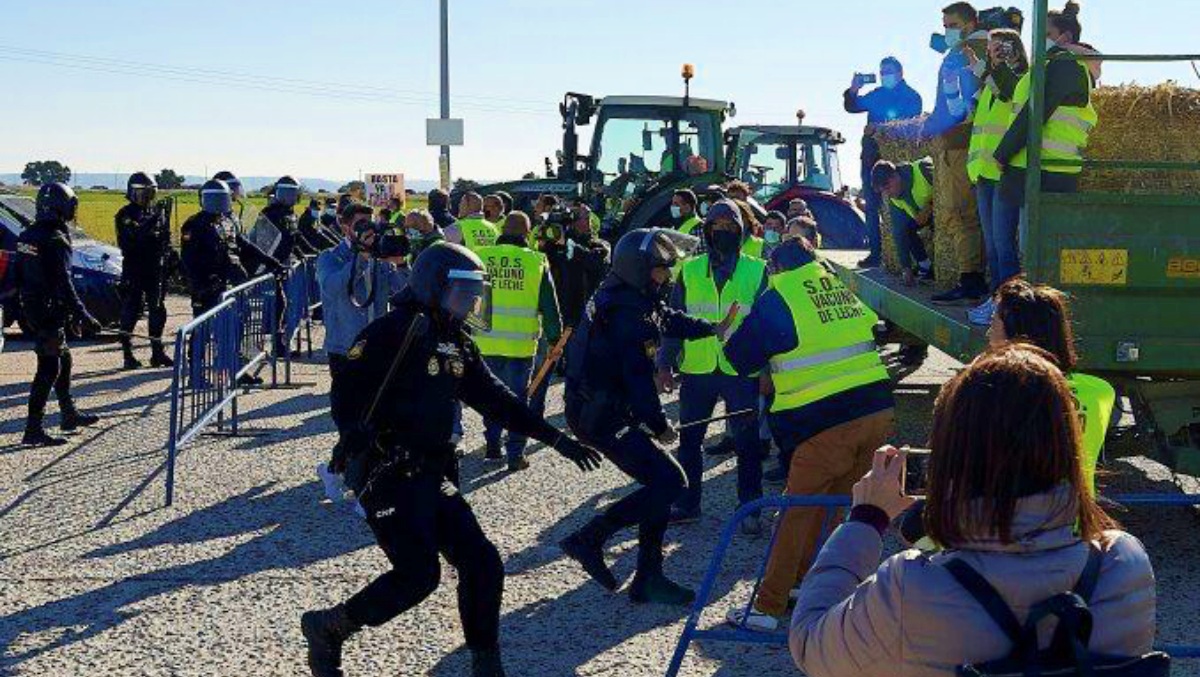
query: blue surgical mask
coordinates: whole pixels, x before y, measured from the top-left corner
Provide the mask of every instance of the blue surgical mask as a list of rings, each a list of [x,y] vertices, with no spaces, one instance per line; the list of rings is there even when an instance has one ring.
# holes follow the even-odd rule
[[[408,238],[412,241],[418,240],[422,238],[422,233],[414,228],[409,228],[405,231]]]
[[[881,76],[881,86],[887,89],[893,89],[897,87],[901,81],[900,76],[895,74],[889,74]]]
[[[310,215],[314,218],[318,218],[320,214],[320,210],[313,208],[315,209],[310,209]]]
[[[946,29],[945,33],[946,39],[946,44],[949,49],[953,49],[962,43],[962,30],[957,28],[953,28],[951,29]]]
[[[670,205],[670,211],[672,218],[677,219],[681,218],[681,207],[677,205]]]
[[[775,244],[779,243],[781,239],[781,234],[777,231],[771,230],[767,230],[763,232],[764,241],[769,244]]]
[[[1050,38],[1046,38],[1046,50],[1049,51],[1053,49],[1060,47],[1057,42]]]
[[[702,217],[707,215],[709,208],[709,204],[705,202],[699,205],[699,212]]]

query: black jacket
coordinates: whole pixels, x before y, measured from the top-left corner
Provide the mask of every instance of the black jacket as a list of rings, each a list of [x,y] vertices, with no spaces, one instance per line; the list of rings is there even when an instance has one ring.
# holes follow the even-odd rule
[[[561,433],[534,413],[488,369],[473,341],[461,326],[430,321],[425,333],[415,338],[391,382],[386,385],[373,419],[364,426],[360,425],[381,387],[417,313],[428,312],[406,291],[397,296],[395,309],[365,327],[349,350],[345,369],[337,383],[338,392],[333,399],[336,420],[345,421],[358,431],[347,436],[347,485],[357,491],[379,464],[392,458],[396,450],[404,450],[421,460],[426,468],[442,468],[455,450],[451,441],[458,402],[462,402],[511,431],[553,445]]]
[[[192,298],[211,298],[220,294],[231,285],[239,284],[248,278],[241,259],[242,239],[236,233],[232,219],[203,212],[199,212],[185,221],[181,230],[181,257]]]
[[[171,250],[170,231],[166,210],[158,205],[147,208],[131,203],[121,208],[115,215],[115,223],[118,245],[122,253],[123,261],[122,273],[124,278],[129,279],[148,277],[160,278],[164,274],[165,263]]]
[[[24,317],[37,330],[63,329],[72,317],[83,318],[89,315],[75,289],[71,272],[72,264],[72,248],[70,232],[66,222],[50,220],[39,220],[22,231],[18,239],[18,275],[19,297]]]
[[[610,247],[606,241],[590,236],[577,240],[573,255],[569,260],[567,246],[552,244],[543,249],[548,259],[551,273],[557,292],[564,327],[575,327],[579,325],[587,303],[607,274],[610,257]]]
[[[313,216],[310,210],[306,210],[298,217],[297,224],[300,232],[307,241],[321,251],[335,247],[338,243],[336,239],[330,234],[322,230],[322,227],[318,216]]]
[[[645,425],[654,435],[665,431],[669,425],[661,405],[654,379],[656,354],[663,336],[682,339],[698,339],[713,335],[715,326],[707,321],[690,317],[610,276],[587,305],[586,311],[568,346],[567,367],[567,420],[572,429],[582,440],[602,440],[628,425]]]
[[[320,252],[321,248],[310,242],[301,231],[298,224],[298,220],[291,209],[279,204],[270,204],[262,211],[262,215],[268,219],[278,230],[281,236],[280,242],[274,252],[270,252],[273,257],[286,265],[292,260],[294,255],[312,256]]]

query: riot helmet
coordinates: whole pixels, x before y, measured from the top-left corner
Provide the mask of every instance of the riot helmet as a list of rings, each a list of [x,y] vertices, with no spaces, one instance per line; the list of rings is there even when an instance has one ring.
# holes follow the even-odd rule
[[[612,256],[612,274],[626,284],[644,293],[652,294],[658,291],[660,285],[653,280],[652,271],[657,268],[671,270],[685,254],[686,250],[698,243],[697,239],[670,229],[652,228],[630,230],[617,243]]]
[[[240,180],[230,171],[225,170],[219,172],[213,176],[213,179],[223,181],[231,192],[232,200],[236,201],[241,200],[244,196],[244,189]]]
[[[78,200],[72,189],[63,182],[47,183],[40,187],[36,200],[36,218],[40,220],[53,220],[65,222],[70,222],[75,219],[78,206]]]
[[[301,190],[299,183],[290,176],[283,176],[273,185],[270,195],[270,203],[277,204],[290,208],[294,207],[299,201]]]
[[[416,300],[430,310],[441,313],[453,322],[465,323],[481,331],[489,331],[491,326],[491,288],[486,268],[478,256],[463,246],[442,241],[429,245],[415,260],[409,282],[409,289]]]
[[[201,210],[206,213],[216,215],[226,215],[232,211],[233,197],[231,189],[224,181],[217,179],[212,179],[203,184],[199,192],[199,198]]]
[[[130,176],[127,182],[126,198],[129,202],[142,207],[148,207],[154,200],[157,194],[158,187],[156,182],[153,177],[143,172],[136,172]]]

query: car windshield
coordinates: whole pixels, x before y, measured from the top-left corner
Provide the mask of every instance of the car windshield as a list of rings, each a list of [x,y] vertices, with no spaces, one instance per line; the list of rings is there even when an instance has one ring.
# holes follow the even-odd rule
[[[704,173],[715,169],[718,133],[716,117],[712,112],[692,109],[686,112],[678,108],[641,106],[604,108],[596,132],[599,141],[593,143],[595,176],[609,199],[628,198],[663,175],[677,172]]]

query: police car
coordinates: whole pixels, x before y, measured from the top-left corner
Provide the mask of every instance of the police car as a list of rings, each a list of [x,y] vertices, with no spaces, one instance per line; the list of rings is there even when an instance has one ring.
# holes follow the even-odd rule
[[[118,290],[122,267],[122,256],[119,249],[90,238],[81,229],[72,225],[73,254],[72,274],[76,290],[89,312],[104,325],[113,325],[118,322],[121,304]],[[35,214],[35,202],[27,197],[10,194],[0,194],[0,307],[5,327],[21,320],[16,285],[16,250],[19,233],[34,222]]]

